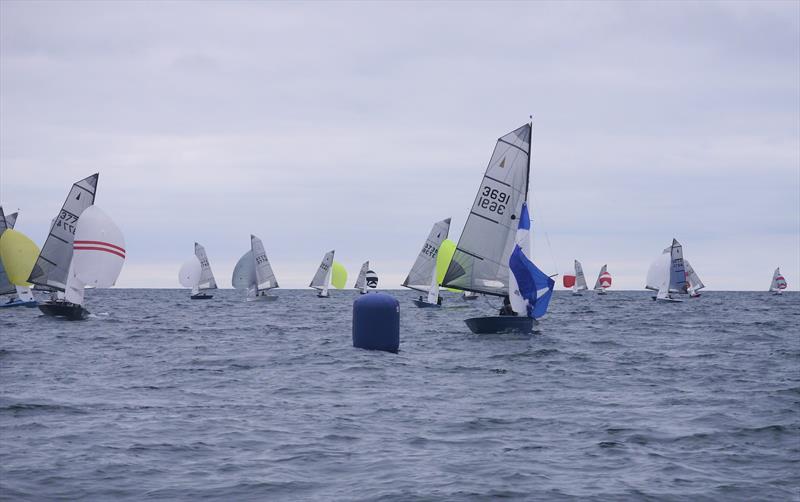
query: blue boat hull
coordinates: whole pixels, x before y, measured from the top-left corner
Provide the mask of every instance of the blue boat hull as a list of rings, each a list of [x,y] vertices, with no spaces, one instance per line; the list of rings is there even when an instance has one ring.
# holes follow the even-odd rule
[[[41,312],[48,316],[61,317],[71,320],[85,320],[90,313],[80,305],[71,303],[66,301],[46,301],[38,305]]]
[[[479,317],[466,319],[465,322],[472,332],[476,334],[524,333],[527,334],[532,332],[533,327],[536,323],[535,319],[525,316],[488,316],[486,317]]]
[[[0,308],[23,307],[33,308],[37,306],[38,302],[34,300],[32,301],[24,301],[17,299],[0,304]]]

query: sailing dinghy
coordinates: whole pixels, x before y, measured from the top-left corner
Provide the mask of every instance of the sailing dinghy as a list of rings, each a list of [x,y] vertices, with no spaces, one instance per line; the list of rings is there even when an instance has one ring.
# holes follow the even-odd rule
[[[442,243],[448,236],[451,219],[447,218],[434,224],[419,254],[402,286],[427,294],[426,297],[421,296],[413,301],[416,306],[422,308],[432,307],[437,308],[442,305],[442,298],[439,293],[439,281],[437,267],[437,260],[440,247]]]
[[[367,294],[367,273],[369,270],[369,260],[363,263],[356,280],[354,287],[354,289],[359,290],[360,295]]]
[[[200,264],[200,272],[197,283],[192,288],[192,293],[190,298],[194,300],[199,299],[210,299],[214,296],[206,292],[210,290],[217,289],[217,285],[207,257],[206,252],[203,246],[195,241],[195,255]]]
[[[0,303],[0,308],[16,307],[21,306],[32,308],[38,305],[30,290],[31,284],[26,281],[39,254],[39,249],[28,237],[14,229],[18,213],[12,213],[6,217],[0,205],[0,295],[14,294],[8,301]]]
[[[775,269],[769,290],[774,295],[781,295],[788,285],[787,282],[780,272],[780,268],[779,267]]]
[[[334,261],[335,250],[332,250],[325,254],[321,263],[309,286],[317,290],[317,296],[320,298],[330,298],[329,288],[332,285],[338,289],[343,289],[346,283],[347,273],[344,267],[339,263]]]
[[[501,297],[505,300],[499,316],[467,318],[465,322],[472,332],[482,334],[512,332],[531,333],[535,319],[545,315],[555,282],[535,266],[530,259],[530,221],[526,202],[530,169],[530,151],[532,124],[529,123],[499,138],[480,185],[455,251],[441,286]]]
[[[242,256],[235,266],[232,277],[233,288],[246,291],[246,301],[272,301],[277,300],[277,296],[267,294],[270,290],[280,287],[266,255],[262,241],[258,237],[250,235],[251,249]]]
[[[688,259],[684,259],[685,270],[687,283],[687,291],[690,298],[696,298],[702,296],[698,291],[704,288],[705,286],[695,271],[692,267]]]
[[[611,275],[607,272],[607,265],[603,265],[597,279],[593,289],[599,294],[606,294],[606,290],[610,287],[612,283],[612,279]]]
[[[575,296],[582,296],[582,291],[588,290],[588,285],[585,278],[581,263],[577,260],[574,260],[575,279],[574,283],[572,287],[572,294]]]
[[[105,288],[114,286],[121,271],[126,256],[124,235],[110,217],[99,207],[92,205],[84,210],[75,226],[72,257],[67,278],[63,301],[46,302],[39,305],[40,310],[46,314],[73,320],[82,320],[88,318],[89,312],[84,308],[85,288]]]
[[[684,300],[673,298],[672,294],[686,294],[688,287],[683,257],[682,245],[674,238],[672,244],[664,250],[660,256],[652,263],[648,271],[647,278],[646,289],[657,291],[657,295],[653,297],[653,300],[668,302],[681,302]]]

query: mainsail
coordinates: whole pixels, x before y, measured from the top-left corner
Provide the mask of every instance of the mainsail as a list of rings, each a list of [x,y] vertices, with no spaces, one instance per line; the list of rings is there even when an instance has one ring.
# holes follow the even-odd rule
[[[267,257],[265,251],[262,241],[257,237],[251,234],[251,250],[253,255],[256,281],[256,292],[272,289],[278,287],[278,282]]]
[[[51,226],[50,231],[27,282],[59,290],[64,291],[73,254],[73,242],[77,224],[83,211],[94,203],[99,175],[97,173],[73,184],[68,196],[59,214],[54,220]]]
[[[327,290],[330,282],[330,275],[332,267],[335,250],[332,250],[325,254],[311,282],[309,287],[320,290]]]
[[[509,258],[513,249],[522,205],[527,197],[530,162],[531,124],[526,124],[498,139],[454,254],[444,278],[442,286],[500,296],[509,295]]]
[[[356,281],[353,288],[359,290],[363,293],[365,293],[367,289],[367,281],[366,276],[369,269],[369,260],[363,263],[358,275]]]
[[[217,289],[217,285],[210,266],[204,247],[196,242],[194,243],[195,249],[195,255],[198,259],[201,265],[201,272],[198,285],[197,286],[199,290],[213,289]]]
[[[575,278],[575,284],[573,290],[578,291],[587,290],[588,286],[585,277],[581,264],[578,260],[574,260]]]
[[[670,292],[685,293],[687,292],[686,270],[685,269],[682,250],[682,246],[675,238],[673,240],[670,253],[671,257],[670,276],[669,288]]]
[[[441,244],[448,236],[451,219],[447,218],[434,224],[419,254],[402,286],[423,292],[429,292],[433,288],[438,289],[437,264],[437,260]],[[437,290],[434,300],[438,294]]]

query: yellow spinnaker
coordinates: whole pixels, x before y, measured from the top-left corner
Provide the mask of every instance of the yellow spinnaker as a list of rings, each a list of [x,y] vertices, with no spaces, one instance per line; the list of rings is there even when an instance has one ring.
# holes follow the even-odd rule
[[[7,275],[11,283],[20,286],[30,286],[31,284],[27,282],[33,267],[39,255],[39,249],[35,243],[22,233],[12,229],[7,229],[0,238],[0,256]]]
[[[441,244],[438,251],[436,264],[437,270],[437,282],[441,285],[452,258],[456,249],[456,245],[451,239],[445,239]],[[456,289],[445,288],[450,291],[461,291]]]
[[[338,289],[344,289],[347,279],[347,272],[343,265],[338,262],[334,261],[332,267],[331,281],[332,285]]]

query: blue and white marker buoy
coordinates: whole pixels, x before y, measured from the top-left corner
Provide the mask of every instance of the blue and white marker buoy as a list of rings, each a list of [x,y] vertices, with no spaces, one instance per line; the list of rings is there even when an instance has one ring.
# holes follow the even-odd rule
[[[353,321],[352,338],[354,347],[370,350],[379,350],[397,353],[399,349],[399,302],[392,296],[382,293],[361,296],[353,303]]]

